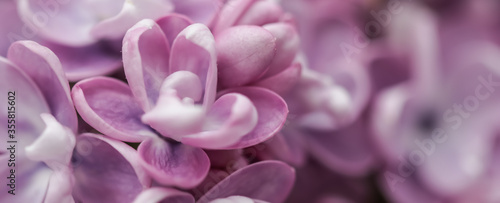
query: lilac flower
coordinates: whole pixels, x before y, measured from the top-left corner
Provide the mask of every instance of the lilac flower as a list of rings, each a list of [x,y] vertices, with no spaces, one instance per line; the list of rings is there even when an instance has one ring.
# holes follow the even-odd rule
[[[8,115],[15,115],[13,123],[15,132],[10,136],[2,136],[2,146],[1,159],[6,164],[2,164],[2,176],[8,177],[12,175],[15,182],[13,187],[9,187],[15,195],[6,192],[1,195],[2,202],[24,202],[28,201],[67,202],[72,202],[71,187],[73,181],[70,160],[75,142],[74,134],[77,129],[77,118],[69,92],[69,86],[62,71],[61,65],[56,56],[48,49],[30,41],[19,41],[9,47],[7,59],[0,56],[0,65],[2,76],[0,87],[2,93],[7,96],[9,91],[15,95],[14,113],[8,112],[6,107],[2,111],[2,122],[7,123]],[[2,132],[8,132],[7,125],[3,125]],[[3,106],[8,106],[6,100]],[[15,141],[10,144],[6,141]]]
[[[301,70],[301,64],[294,62],[299,48],[299,41],[295,26],[290,18],[289,14],[285,13],[279,5],[271,0],[259,0],[257,1],[245,0],[240,1],[234,0],[226,3],[222,8],[216,19],[212,22],[210,26],[215,38],[216,42],[218,69],[218,85],[219,89],[223,89],[247,85],[264,87],[272,90],[281,95],[288,92],[297,83]]]
[[[114,79],[101,77],[84,80],[74,86],[72,93],[76,108],[84,120],[104,134],[120,140],[132,142],[141,142],[138,149],[143,167],[159,184],[190,188],[199,184],[207,174],[210,165],[207,155],[199,147],[209,149],[231,149],[242,148],[260,143],[275,134],[282,126],[287,114],[287,104],[276,94],[266,89],[254,87],[244,87],[226,90],[216,99],[216,87],[217,75],[215,41],[207,27],[201,24],[192,24],[183,16],[171,15],[159,20],[160,25],[151,20],[143,20],[130,29],[124,38],[123,53],[125,71],[129,85]],[[168,37],[175,37],[171,46]]]

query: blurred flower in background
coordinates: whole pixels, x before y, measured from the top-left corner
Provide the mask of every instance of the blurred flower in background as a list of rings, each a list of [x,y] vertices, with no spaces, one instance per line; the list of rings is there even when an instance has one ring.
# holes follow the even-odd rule
[[[0,152],[0,171],[3,177],[0,202],[212,202],[331,203],[358,202],[477,202],[500,203],[500,130],[498,123],[500,119],[500,29],[499,2],[487,0],[412,0],[67,0],[0,0],[0,60],[2,107],[1,116],[3,136]]]

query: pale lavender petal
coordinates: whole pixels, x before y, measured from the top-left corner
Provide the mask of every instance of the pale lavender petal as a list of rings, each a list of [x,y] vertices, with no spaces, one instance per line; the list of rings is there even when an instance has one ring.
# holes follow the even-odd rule
[[[224,95],[217,99],[216,101],[208,112],[206,118],[203,128],[203,132],[185,136],[182,137],[180,141],[183,143],[207,149],[222,149],[235,144],[244,136],[253,131],[257,124],[258,120],[258,115],[256,107],[252,103],[246,96],[239,94],[229,93]]]
[[[43,36],[43,38],[61,44],[72,46],[84,46],[95,42],[97,40],[90,35],[90,30],[98,20],[97,16],[102,14],[98,13],[104,9],[95,9],[97,5],[93,5],[93,1],[52,1],[42,2],[34,0],[20,0],[22,1],[17,1],[18,5],[19,14],[26,26],[28,26],[37,34]],[[111,2],[104,1],[108,8],[107,13],[113,13],[118,11],[115,6],[117,1],[112,0]],[[90,12],[81,12],[83,11],[92,11]]]
[[[149,111],[154,105],[158,99],[160,87],[163,81],[168,75],[168,67],[170,51],[168,42],[162,30],[153,20],[147,19],[141,21],[128,30],[124,38],[122,51],[124,68],[128,83],[130,86],[133,94],[136,98],[142,108],[145,112]]]
[[[217,60],[214,37],[208,28],[202,24],[192,24],[184,29],[173,42],[170,64],[170,73],[182,70],[186,71],[190,71],[197,75],[198,75],[204,90],[203,105],[206,111],[212,105],[215,100],[215,96],[217,81]]]
[[[151,181],[139,163],[139,157],[136,151],[125,143],[107,138],[100,135],[90,134],[82,134],[77,137],[77,143],[72,159],[75,182],[73,193],[76,202],[132,202],[143,189],[150,186]]]
[[[70,163],[71,155],[75,146],[75,136],[71,130],[66,127],[61,125],[52,115],[43,112],[40,116],[46,124],[46,128],[41,134],[33,143],[28,146],[24,148],[26,152],[26,156],[31,160],[36,161],[42,161],[46,163],[51,169],[56,170],[67,170]]]
[[[15,187],[14,195],[8,193],[8,189],[11,189],[7,182],[5,182],[4,191],[0,195],[0,202],[43,202],[47,191],[47,187],[49,183],[49,180],[53,171],[47,167],[43,165],[44,164],[39,162],[35,167],[30,167],[22,172],[20,170],[16,170]],[[0,169],[0,173],[3,177],[5,176],[5,181],[10,181],[6,177],[9,177],[10,173],[6,163],[4,168],[3,165]],[[0,161],[7,163],[9,158],[7,156],[1,155]]]
[[[193,203],[195,202],[194,198],[190,194],[173,189],[169,188],[155,187],[144,190],[140,193],[134,201],[134,203]]]
[[[123,6],[121,10],[117,15],[110,18],[104,20],[98,23],[93,27],[91,31],[91,35],[96,38],[116,39],[122,37],[125,32],[136,23],[143,19],[156,19],[161,17],[169,13],[173,10],[173,6],[171,2],[163,0],[127,0],[123,2]]]
[[[262,79],[252,85],[263,87],[271,90],[281,95],[285,95],[292,90],[299,81],[302,71],[302,67],[300,63],[294,63],[289,67],[282,71],[270,77]]]
[[[176,13],[173,13],[166,16],[160,18],[156,20],[156,22],[165,34],[167,39],[169,43],[169,45],[173,45],[173,42],[179,33],[188,26],[192,24],[194,24],[193,23],[190,18],[187,17]],[[183,0],[184,3],[187,0]]]
[[[239,86],[247,84],[259,78],[266,72],[276,53],[276,38],[271,34],[272,33],[261,27],[255,26],[236,26],[225,30],[216,36],[217,55],[217,59],[219,75],[219,82],[218,86],[223,88]]]
[[[158,137],[145,140],[139,146],[138,151],[141,163],[144,168],[153,179],[159,183],[164,185],[175,186],[186,189],[194,187],[200,183],[206,176],[210,167],[210,162],[208,157],[203,150],[182,144],[178,143],[173,144]]]
[[[295,179],[295,170],[291,167],[279,161],[263,161],[248,166],[235,172],[220,182],[197,201],[199,203],[206,203],[219,198],[224,198],[237,195],[270,202],[277,203],[283,202],[291,190]]]
[[[93,127],[106,135],[122,141],[139,142],[150,136],[156,136],[149,126],[143,124],[140,119],[143,112],[134,98],[130,89],[125,83],[115,79],[103,77],[95,77],[78,82],[72,89],[72,95],[75,102],[75,106],[82,118]]]
[[[35,140],[45,127],[44,123],[38,115],[42,113],[50,113],[50,109],[44,98],[42,93],[35,83],[23,72],[17,67],[6,59],[0,56],[0,93],[9,96],[9,91],[15,91],[15,93],[10,93],[10,96],[15,96],[15,106],[11,110],[15,110],[17,127],[25,130],[22,131],[16,131],[17,137],[14,138],[22,138],[22,142],[26,146]],[[8,99],[4,99],[0,104],[6,107],[0,110],[0,121],[6,124],[8,124],[8,111],[9,103]],[[9,137],[6,133],[5,136],[0,137],[3,146],[0,150],[5,151],[7,147],[6,144]],[[8,125],[4,125],[0,125],[0,128],[3,132],[8,133]],[[25,155],[18,154],[20,157]]]
[[[266,203],[265,201],[255,200],[247,197],[241,196],[232,196],[225,198],[220,198],[209,202],[212,203]]]
[[[10,47],[11,43],[18,40],[25,39],[28,37],[33,37],[32,32],[27,32],[30,30],[22,26],[24,25],[18,15],[16,6],[16,2],[12,0],[8,0],[4,1],[0,1],[0,36],[3,36],[0,39],[0,56],[6,57],[9,46]]]
[[[67,78],[71,81],[79,81],[79,80],[91,77],[110,74],[118,69],[122,66],[122,61],[120,53],[114,50],[105,42],[98,42],[82,47],[70,47],[51,43],[43,42],[43,44],[53,51],[59,58]]]
[[[72,195],[72,191],[74,182],[73,172],[68,168],[54,171],[53,172],[50,177],[47,190],[44,201],[45,202],[74,203],[74,199]]]
[[[211,22],[216,16],[224,3],[223,0],[172,0],[175,8],[173,12],[178,13],[185,15],[197,23],[202,23],[206,25],[210,24]]]
[[[65,76],[59,60],[55,54],[47,48],[42,46],[35,42],[31,41],[20,41],[13,43],[9,49],[8,58],[29,76],[35,82],[42,92],[51,110],[52,115],[56,117],[61,124],[70,128],[75,133],[77,129],[77,118],[71,98],[69,84]]]
[[[232,92],[239,93],[249,98],[257,110],[258,116],[258,122],[256,127],[249,133],[243,137],[235,144],[224,148],[227,149],[234,149],[243,148],[258,144],[270,138],[282,129],[288,114],[288,108],[286,102],[277,94],[269,90],[258,87],[239,87],[241,88],[236,88],[225,91],[221,94],[231,93]]]

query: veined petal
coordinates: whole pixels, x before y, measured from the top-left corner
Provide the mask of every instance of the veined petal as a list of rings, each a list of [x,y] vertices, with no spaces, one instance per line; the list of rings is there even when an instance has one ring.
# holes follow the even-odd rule
[[[215,21],[212,29],[214,33],[214,34],[218,34],[222,31],[234,25],[237,21],[243,14],[245,12],[257,1],[255,0],[232,0],[227,2],[221,10],[217,17],[216,21]]]
[[[73,132],[77,132],[77,118],[71,98],[69,84],[62,69],[60,61],[54,53],[47,48],[42,46],[35,42],[31,41],[19,41],[12,44],[8,52],[8,59],[18,66],[22,70],[37,84],[44,96],[51,110],[51,112],[60,123],[70,128]]]
[[[75,106],[83,119],[93,127],[102,133],[119,140],[133,142],[139,142],[150,136],[157,136],[152,130],[140,120],[142,114],[144,113],[134,98],[130,89],[125,83],[115,79],[103,77],[96,77],[90,79],[82,80],[75,85],[72,90],[72,95],[75,102]]]
[[[209,29],[204,24],[191,24],[182,31],[179,34],[173,43],[170,64],[170,73],[182,70],[192,72],[198,76],[203,86],[204,93],[203,102],[203,106],[206,111],[215,101],[217,80],[217,58],[215,46],[215,41],[213,36]]]
[[[216,36],[217,58],[219,75],[219,81],[218,86],[225,88],[245,85],[257,79],[265,74],[276,53],[276,38],[271,34],[272,33],[261,27],[255,26],[236,26],[225,30]]]
[[[123,47],[122,51],[125,75],[133,93],[142,108],[145,112],[149,111],[154,105],[158,99],[160,87],[163,81],[168,75],[168,67],[170,51],[168,42],[161,28],[152,20],[148,19],[144,19],[128,30],[123,40]]]
[[[213,200],[233,196],[244,196],[249,198],[278,203],[283,202],[291,190],[295,179],[295,170],[282,162],[276,161],[262,161],[243,168],[230,175],[220,182],[201,197],[198,201],[198,203],[207,203]]]
[[[73,193],[76,202],[132,202],[139,193],[146,187],[151,186],[151,181],[142,167],[139,162],[139,157],[137,153],[133,148],[122,142],[110,139],[100,135],[86,133],[78,136],[76,148],[72,160],[75,182]]]
[[[138,151],[141,163],[144,168],[154,180],[161,184],[180,187],[185,189],[194,187],[200,183],[206,176],[210,167],[210,162],[208,157],[202,149],[196,148],[178,143],[176,144],[172,144],[158,137],[145,140],[139,146]]]
[[[140,193],[134,201],[134,203],[168,203],[194,203],[195,201],[193,196],[188,193],[182,192],[174,189],[168,188],[158,187],[155,187],[147,189]]]
[[[182,137],[180,141],[186,144],[208,149],[223,149],[236,143],[244,136],[251,132],[257,124],[258,114],[256,108],[248,98],[240,94],[234,93],[228,93],[220,97],[214,104],[207,114],[206,120],[204,124],[202,132]]]

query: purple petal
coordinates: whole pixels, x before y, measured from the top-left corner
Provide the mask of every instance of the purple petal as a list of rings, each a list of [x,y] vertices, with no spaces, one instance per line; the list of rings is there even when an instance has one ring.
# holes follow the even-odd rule
[[[269,90],[258,87],[242,87],[240,88],[236,88],[225,91],[222,94],[233,92],[242,94],[250,99],[257,110],[258,116],[258,122],[256,127],[249,133],[243,137],[235,144],[224,148],[227,149],[237,149],[252,146],[267,140],[281,130],[286,120],[288,113],[288,108],[286,102],[277,94]]]
[[[124,143],[104,137],[100,135],[90,134],[82,134],[77,137],[77,144],[73,156],[73,167],[75,182],[73,193],[76,202],[132,202],[135,198],[145,187],[149,187],[151,183],[149,178],[143,170],[139,163],[139,157],[136,151],[131,147]]]
[[[219,97],[207,114],[205,123],[203,127],[203,132],[185,136],[181,138],[181,142],[191,145],[207,149],[223,149],[236,143],[244,136],[253,131],[258,121],[258,114],[256,108],[248,98],[240,94],[229,93]]]
[[[145,112],[149,111],[153,106],[158,98],[160,87],[163,81],[168,75],[168,66],[170,50],[168,42],[162,30],[153,20],[146,19],[141,21],[128,30],[124,38],[122,51],[125,74],[128,82],[134,95],[137,99],[140,105]]]
[[[258,82],[252,85],[263,87],[271,90],[281,95],[285,95],[292,90],[299,81],[300,77],[301,77],[302,67],[300,63],[295,63],[281,72],[278,73],[272,76],[258,81]]]
[[[57,202],[70,203],[75,201],[72,195],[72,192],[74,181],[73,173],[68,168],[64,170],[58,170],[53,172],[50,177],[47,190],[45,197],[44,202]]]
[[[194,198],[190,194],[173,189],[169,188],[154,187],[152,188],[147,189],[140,193],[134,201],[134,203],[146,203],[151,202],[151,203],[155,202],[160,203],[193,203],[195,202]]]
[[[28,167],[22,172],[17,168],[16,170],[15,195],[7,193],[10,188],[5,181],[5,187],[4,191],[0,195],[0,202],[44,202],[45,197],[50,178],[53,171],[47,167],[43,165],[43,163],[38,162],[38,165],[35,165],[35,167]],[[10,173],[10,169],[5,163],[5,167],[2,166],[0,169],[0,175],[7,177],[9,177]],[[8,164],[8,156],[1,155],[0,161]],[[10,180],[6,178],[6,181]]]
[[[71,81],[79,81],[79,80],[95,76],[106,75],[112,73],[122,66],[122,63],[120,53],[110,49],[106,43],[107,42],[99,42],[83,47],[71,47],[50,43],[44,43],[47,47],[53,51],[59,58],[67,78]]]
[[[205,25],[199,24],[192,24],[184,29],[176,38],[172,46],[172,51],[170,63],[170,73],[182,70],[192,72],[198,76],[203,86],[204,92],[203,105],[206,110],[212,105],[215,100],[215,96],[217,81],[217,63],[215,47],[215,41],[213,36],[209,29]]]
[[[176,144],[172,144],[159,138],[152,138],[144,141],[139,145],[138,152],[141,158],[140,161],[144,168],[151,176],[156,181],[161,184],[180,187],[185,189],[194,187],[200,183],[206,176],[210,167],[210,162],[208,157],[203,150],[178,143]]]
[[[135,100],[129,87],[124,83],[115,79],[103,77],[96,77],[90,79],[82,80],[75,85],[72,90],[72,95],[75,102],[75,106],[82,118],[96,129],[104,134],[119,140],[133,142],[139,142],[149,136],[156,136],[152,130],[140,120],[142,114],[144,113]]]
[[[352,125],[339,129],[341,130],[330,132],[312,132],[308,133],[307,140],[309,144],[309,149],[316,158],[327,167],[333,170],[349,176],[358,176],[365,175],[370,169],[376,158],[372,154],[371,146],[368,140],[369,136],[369,132],[363,121],[358,121]]]
[[[181,31],[193,23],[190,19],[185,16],[174,13],[173,13],[156,20],[156,22],[165,34],[167,39],[169,43],[169,45],[173,45],[174,40]],[[187,0],[182,0],[185,1]]]
[[[263,143],[264,151],[259,152],[259,156],[263,159],[277,159],[285,162],[290,164],[294,166],[300,166],[304,164],[306,159],[306,153],[305,144],[306,140],[304,135],[289,129],[286,129],[281,132],[275,135],[274,137]]]
[[[197,201],[199,203],[206,203],[219,198],[224,198],[237,195],[265,201],[278,203],[283,202],[291,190],[295,179],[295,170],[291,167],[279,161],[263,161],[248,166],[235,172],[220,182]]]
[[[274,58],[276,51],[276,38],[271,34],[272,33],[261,27],[255,26],[238,26],[229,28],[217,35],[216,41],[217,51],[217,56],[219,75],[219,87],[233,87],[247,84],[255,80],[263,75]]]
[[[77,129],[77,118],[70,95],[70,90],[68,82],[65,76],[60,63],[56,55],[47,48],[42,46],[35,42],[29,41],[19,41],[12,44],[8,52],[8,58],[29,76],[35,82],[42,92],[51,110],[52,115],[54,115],[61,124],[70,128],[75,133]]]
[[[8,96],[10,91],[16,91],[15,95],[9,94],[15,97],[16,122],[21,122],[16,126],[24,130],[16,131],[18,138],[22,138],[22,143],[26,146],[35,140],[45,127],[44,123],[39,115],[43,113],[50,113],[50,109],[44,98],[42,93],[35,83],[23,72],[17,67],[6,59],[0,56],[0,93]],[[8,123],[8,100],[6,98],[0,103],[6,107],[0,111],[1,116],[0,121],[6,124]],[[8,137],[9,137],[6,133],[5,136],[1,136],[0,139],[3,143],[7,143]],[[7,133],[8,125],[0,125],[2,131]],[[5,151],[5,147],[0,150]],[[22,156],[20,153],[18,156]]]
[[[167,14],[173,10],[173,5],[169,1],[147,0],[130,0],[126,1],[123,1],[123,6],[121,10],[117,15],[110,18],[104,20],[98,23],[92,28],[91,33],[93,37],[98,38],[116,39],[122,37],[125,32],[136,23],[143,19],[156,19],[166,14]]]

